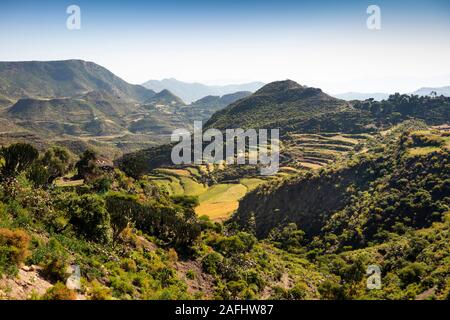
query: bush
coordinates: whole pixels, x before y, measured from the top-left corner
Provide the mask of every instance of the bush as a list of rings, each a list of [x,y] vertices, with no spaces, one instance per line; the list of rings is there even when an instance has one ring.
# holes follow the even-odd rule
[[[416,282],[420,281],[421,276],[425,273],[426,269],[426,265],[422,263],[418,262],[413,262],[415,263],[411,263],[403,268],[399,270],[398,275],[402,282],[405,287],[410,284]]]
[[[212,252],[208,254],[202,259],[202,267],[204,271],[210,274],[214,275],[218,274],[218,270],[223,261],[223,256],[220,254],[216,252]]]
[[[329,300],[345,300],[346,296],[344,287],[337,283],[331,280],[325,280],[324,282],[319,285],[318,290],[320,294],[322,299]]]
[[[105,208],[105,202],[99,195],[86,194],[79,197],[75,197],[69,200],[67,204],[67,210],[70,216],[70,222],[79,234],[84,236],[86,239],[104,243],[108,242],[110,239],[111,228],[110,223],[110,217]]]
[[[42,299],[47,300],[75,300],[77,299],[76,294],[75,292],[67,288],[63,283],[59,282],[57,282],[53,287],[49,288],[42,298]]]
[[[37,149],[30,145],[25,143],[16,143],[18,144],[13,144],[5,148],[4,147],[0,150],[0,154],[4,160],[3,166],[0,172],[3,177],[13,177],[28,169],[39,156]]]
[[[55,238],[51,238],[48,243],[44,245],[40,245],[37,249],[35,249],[31,258],[31,262],[35,264],[41,265],[43,269],[42,272],[45,277],[54,281],[66,281],[68,276],[67,272],[68,262],[68,255],[64,248]]]
[[[252,235],[248,233],[244,232],[240,232],[234,236],[228,237],[221,237],[213,243],[213,247],[222,254],[226,256],[231,256],[231,255],[250,251],[253,247],[256,242],[256,238]]]
[[[37,162],[35,162],[31,167],[27,173],[27,177],[33,184],[36,188],[45,186],[47,185],[50,178],[50,175],[48,171],[41,163]]]
[[[109,300],[112,298],[111,295],[111,289],[106,287],[102,285],[96,280],[95,280],[91,283],[91,287],[89,296],[91,300]]]
[[[30,237],[25,231],[19,230],[14,231],[9,229],[0,228],[0,275],[3,273],[11,274],[15,273],[19,264],[25,261],[29,254],[28,250],[30,241]]]

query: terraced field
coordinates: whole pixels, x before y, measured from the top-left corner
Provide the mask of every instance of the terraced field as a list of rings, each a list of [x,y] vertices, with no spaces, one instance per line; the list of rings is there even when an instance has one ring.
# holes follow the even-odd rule
[[[229,215],[237,209],[239,200],[249,191],[255,188],[265,180],[257,178],[246,178],[240,179],[238,183],[220,183],[208,186],[200,181],[202,175],[211,173],[215,170],[221,170],[225,167],[222,165],[200,165],[198,166],[193,166],[180,169],[164,168],[155,170],[149,179],[160,186],[164,186],[171,195],[181,195],[198,196],[200,205],[196,208],[196,212],[199,216],[206,215],[215,221],[226,219]]]
[[[180,195],[197,196],[199,200],[199,206],[195,209],[198,216],[207,215],[213,220],[218,221],[226,219],[238,208],[239,200],[248,192],[252,190],[269,178],[255,177],[251,176],[217,183],[210,185],[204,184],[204,177],[216,173],[227,168],[225,164],[201,164],[203,165],[187,166],[180,168],[161,168],[153,171],[149,179],[160,186],[164,187],[172,195]],[[285,177],[297,174],[305,170],[314,170],[319,169],[343,155],[354,150],[357,145],[365,140],[369,136],[334,133],[327,133],[323,134],[292,134],[282,146],[280,169],[276,177]]]
[[[284,144],[284,159],[288,165],[284,168],[290,168],[290,170],[297,168],[310,169],[318,169],[333,161],[339,157],[355,150],[355,147],[370,137],[370,135],[362,134],[321,133],[323,134],[290,134]]]

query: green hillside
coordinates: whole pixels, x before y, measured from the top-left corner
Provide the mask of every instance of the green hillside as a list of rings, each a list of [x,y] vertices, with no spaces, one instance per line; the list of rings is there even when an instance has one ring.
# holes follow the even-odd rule
[[[269,83],[247,98],[242,99],[234,103],[213,115],[210,120],[206,123],[206,127],[221,129],[232,128],[283,128],[294,121],[299,121],[313,117],[317,117],[321,115],[338,111],[343,111],[350,108],[348,104],[344,101],[333,98],[325,94],[319,89],[302,86],[290,80]]]
[[[383,136],[378,136],[367,143],[368,149],[337,162],[325,169],[314,173],[309,172],[274,184],[268,183],[244,197],[234,218],[244,227],[249,227],[249,221],[254,224],[257,236],[267,237],[271,230],[291,222],[296,223],[298,227],[304,231],[308,238],[335,236],[334,251],[345,246],[360,247],[381,239],[389,232],[429,227],[433,221],[441,221],[445,212],[449,209],[448,196],[449,149],[448,137],[427,131],[416,131],[425,127],[414,122],[402,125]]]
[[[70,97],[92,91],[106,91],[111,94],[119,97],[123,99],[129,99],[142,102],[154,95],[153,91],[138,85],[132,85],[124,81],[106,69],[94,63],[80,60],[66,60],[62,61],[38,61],[16,62],[0,62],[0,94],[17,99],[26,97],[47,98]]]

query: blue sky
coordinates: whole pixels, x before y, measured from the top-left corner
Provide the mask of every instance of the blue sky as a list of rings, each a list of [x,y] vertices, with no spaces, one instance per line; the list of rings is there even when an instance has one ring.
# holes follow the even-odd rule
[[[320,87],[329,92],[363,91],[408,92],[422,86],[450,85],[450,1],[429,0],[365,1],[245,1],[49,1],[16,1],[2,0],[0,4],[0,60],[57,60],[74,58],[93,61],[106,67],[129,82],[140,83],[150,79],[173,77],[182,80],[218,84],[258,80],[266,82],[290,78],[303,84]],[[81,30],[67,30],[66,25],[66,7],[76,3],[81,9]],[[381,8],[381,30],[368,30],[366,26],[367,8],[372,3]]]

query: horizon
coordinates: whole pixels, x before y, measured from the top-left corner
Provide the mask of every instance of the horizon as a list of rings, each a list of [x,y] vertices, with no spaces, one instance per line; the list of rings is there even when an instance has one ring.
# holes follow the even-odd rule
[[[412,92],[423,87],[441,87],[450,85],[450,42],[448,35],[450,28],[450,3],[441,0],[425,1],[404,0],[393,3],[385,0],[376,2],[381,11],[381,30],[369,30],[365,24],[369,16],[367,9],[372,2],[364,1],[353,1],[337,4],[330,0],[297,2],[288,0],[274,1],[209,2],[198,0],[187,3],[180,1],[133,1],[123,5],[116,1],[99,1],[94,3],[83,0],[71,2],[44,1],[38,4],[31,1],[6,1],[0,5],[0,29],[9,31],[0,33],[0,39],[7,50],[0,51],[0,61],[40,61],[78,59],[96,62],[131,84],[141,84],[149,80],[174,78],[184,82],[217,85],[244,83],[257,81],[267,83],[278,80],[289,79],[334,94],[353,92],[364,93]],[[72,4],[79,5],[81,13],[81,30],[70,30],[66,27],[67,7]]]
[[[144,86],[145,83],[151,81],[156,81],[161,82],[167,80],[174,80],[178,82],[182,82],[188,84],[195,84],[208,86],[212,87],[216,86],[218,87],[235,86],[244,85],[252,83],[260,83],[264,86],[273,82],[286,81],[291,80],[301,85],[308,87],[315,87],[309,85],[306,83],[301,83],[293,79],[286,78],[284,79],[276,79],[266,82],[256,80],[245,82],[231,82],[219,84],[212,84],[203,82],[195,81],[186,81],[178,79],[174,77],[163,78],[159,79],[151,79],[147,80],[142,83],[134,83],[127,80],[117,75],[114,71],[109,69],[94,61],[79,59],[73,58],[75,59],[49,60],[22,60],[0,61],[0,63],[5,62],[19,63],[24,62],[51,62],[76,61],[80,61],[92,63],[96,64],[106,69],[123,80],[130,84]],[[321,87],[319,86],[315,88],[322,89],[322,91],[330,95],[336,95],[355,94],[368,95],[389,94],[389,95],[397,93],[404,94],[412,94],[416,91],[424,89],[438,89],[443,88],[450,87],[450,85],[442,85],[438,86],[420,86],[415,89],[408,92],[395,90],[383,92],[379,91],[374,91],[366,92],[350,90],[346,91],[338,92],[330,92],[326,91]],[[157,93],[167,90],[170,91],[170,89],[163,89],[159,91],[154,91]]]

